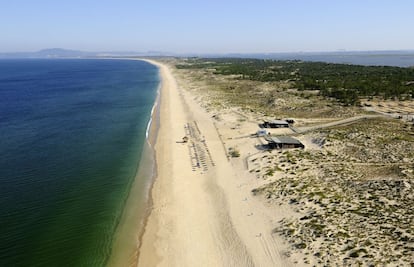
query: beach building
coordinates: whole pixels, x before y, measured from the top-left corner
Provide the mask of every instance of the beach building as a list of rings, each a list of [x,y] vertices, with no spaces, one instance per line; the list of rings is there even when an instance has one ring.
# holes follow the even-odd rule
[[[283,120],[273,120],[271,121],[264,121],[264,123],[260,125],[261,127],[266,128],[287,128],[289,127],[289,123],[287,121]]]
[[[275,137],[271,136],[265,136],[265,139],[268,143],[268,147],[271,149],[280,149],[299,148],[304,149],[305,146],[298,140],[294,138],[287,136],[279,136]]]

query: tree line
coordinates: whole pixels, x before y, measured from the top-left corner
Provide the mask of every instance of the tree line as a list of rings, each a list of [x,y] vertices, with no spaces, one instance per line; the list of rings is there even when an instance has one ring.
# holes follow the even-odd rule
[[[195,58],[189,60],[184,64],[180,64],[175,67],[180,68],[204,68],[213,69],[215,74],[226,75],[237,75],[239,79],[243,79],[266,82],[277,81],[288,81],[293,82],[295,87],[299,90],[319,90],[320,94],[326,97],[334,98],[346,105],[354,105],[359,103],[359,97],[381,97],[385,99],[393,98],[404,99],[411,99],[414,95],[414,68],[406,68],[386,66],[367,66],[344,64],[339,64],[320,62],[308,62],[296,60],[273,60],[230,58],[204,59]]]

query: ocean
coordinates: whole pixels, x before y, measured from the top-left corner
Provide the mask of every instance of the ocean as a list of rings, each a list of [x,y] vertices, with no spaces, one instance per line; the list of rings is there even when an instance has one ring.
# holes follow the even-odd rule
[[[160,82],[157,68],[147,62],[131,60],[75,59],[18,59],[0,61],[0,266],[105,266],[111,254],[114,238],[132,185],[136,179],[143,179],[140,184],[148,184],[151,177],[137,177],[137,170],[146,141],[146,131]]]

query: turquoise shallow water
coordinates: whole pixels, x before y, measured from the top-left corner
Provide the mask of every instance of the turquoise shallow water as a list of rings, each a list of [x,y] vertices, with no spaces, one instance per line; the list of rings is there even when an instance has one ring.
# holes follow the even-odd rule
[[[158,71],[156,67],[145,62],[124,60],[0,60],[0,262],[0,266],[104,266],[111,252],[112,239],[122,212],[131,184],[134,180],[145,139],[145,132],[159,83]]]

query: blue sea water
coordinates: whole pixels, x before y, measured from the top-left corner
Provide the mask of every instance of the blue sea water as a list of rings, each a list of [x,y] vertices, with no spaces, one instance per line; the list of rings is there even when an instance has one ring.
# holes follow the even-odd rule
[[[112,240],[131,186],[135,176],[145,140],[145,133],[155,99],[159,82],[157,67],[143,61],[82,59],[54,60],[23,60],[0,60],[0,266],[104,266],[111,252]]]

